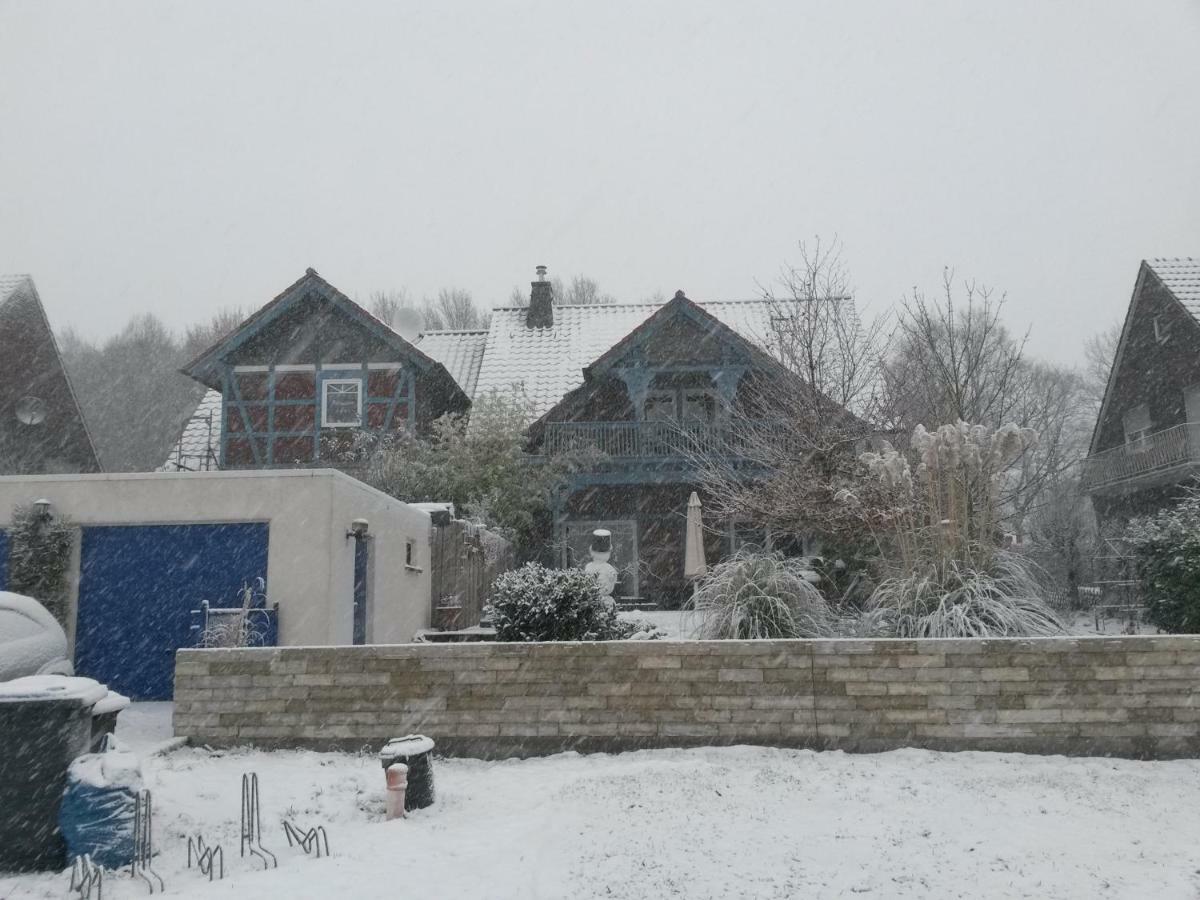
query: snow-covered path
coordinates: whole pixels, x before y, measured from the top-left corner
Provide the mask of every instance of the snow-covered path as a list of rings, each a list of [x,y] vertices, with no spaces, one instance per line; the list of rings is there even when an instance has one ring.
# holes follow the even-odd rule
[[[146,759],[147,780],[155,793],[157,868],[173,896],[420,898],[799,898],[868,897],[1193,898],[1200,887],[1200,762],[1155,763],[978,753],[944,754],[912,750],[862,756],[740,747],[582,756],[572,754],[522,761],[437,760],[438,804],[399,822],[383,823],[383,775],[373,756],[285,752],[183,750]],[[280,868],[263,873],[237,855],[240,775],[253,770],[260,774],[266,845],[280,856]],[[226,879],[210,885],[185,867],[186,835],[198,832],[222,843],[227,854]],[[334,855],[320,861],[288,850],[279,822],[284,815],[302,826],[325,824]],[[0,897],[65,897],[65,876],[0,879]],[[120,878],[105,884],[105,898],[143,896],[145,890]]]

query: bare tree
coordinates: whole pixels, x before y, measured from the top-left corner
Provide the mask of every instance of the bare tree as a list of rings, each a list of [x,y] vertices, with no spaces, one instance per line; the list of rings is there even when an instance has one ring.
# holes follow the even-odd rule
[[[490,319],[490,314],[481,312],[468,291],[456,288],[443,288],[434,299],[426,298],[422,306],[426,330],[476,330],[486,328]]]
[[[837,239],[826,245],[818,238],[811,244],[799,242],[800,263],[784,265],[775,285],[761,289],[770,306],[770,332],[762,337],[774,356],[808,388],[789,399],[804,408],[794,410],[812,425],[819,421],[831,406],[852,412],[859,418],[870,422],[879,419],[882,396],[880,366],[892,338],[887,316],[864,322],[855,307],[847,271],[841,259],[841,247]]]
[[[995,298],[991,290],[968,280],[956,296],[953,271],[946,269],[940,298],[932,299],[916,290],[904,301],[898,319],[898,338],[884,367],[887,418],[898,433],[907,434],[919,423],[929,428],[959,420],[995,427],[1011,422],[1039,432],[1038,445],[1026,451],[1010,472],[1004,491],[1005,526],[1021,539],[1026,533],[1028,516],[1047,501],[1046,490],[1052,485],[1061,486],[1084,449],[1090,412],[1084,402],[1084,380],[1073,370],[1032,360],[1024,355],[1028,335],[1016,336],[1002,322],[1004,297]]]
[[[953,269],[944,270],[942,297],[934,300],[916,289],[903,302],[899,313],[897,342],[884,367],[890,417],[901,430],[909,430],[917,424],[933,425],[960,421],[997,426],[1008,420],[1023,367],[1024,350],[1028,335],[1014,337],[1000,320],[1005,298],[994,299],[992,290],[970,281],[963,283],[964,298],[955,298]]]
[[[769,332],[760,339],[781,366],[775,374],[755,373],[739,388],[739,403],[729,413],[729,427],[737,435],[738,463],[698,447],[688,453],[701,475],[709,509],[719,516],[758,523],[776,532],[798,535],[821,533],[848,541],[860,528],[835,497],[856,468],[856,452],[871,434],[881,401],[880,360],[886,355],[891,335],[886,318],[864,322],[856,311],[837,241],[825,246],[819,239],[811,245],[800,243],[800,262],[785,266],[775,284],[761,289],[770,309]],[[747,468],[763,473],[760,478],[746,479]]]
[[[208,322],[187,326],[184,333],[183,344],[183,355],[190,360],[235,331],[247,317],[240,307],[224,307],[215,312]]]
[[[1094,417],[1098,417],[1115,357],[1122,330],[1121,323],[1117,322],[1085,340],[1083,376],[1086,400],[1094,413]]]
[[[413,304],[406,289],[401,289],[375,291],[370,294],[368,310],[377,318],[390,327],[395,327],[401,310],[414,308]]]
[[[618,301],[614,296],[601,290],[596,280],[584,275],[573,275],[568,282],[560,278],[551,278],[551,289],[555,304],[563,306],[598,305],[613,304]],[[529,298],[528,291],[518,286],[513,288],[510,294],[510,305],[514,307],[523,307],[528,305]]]

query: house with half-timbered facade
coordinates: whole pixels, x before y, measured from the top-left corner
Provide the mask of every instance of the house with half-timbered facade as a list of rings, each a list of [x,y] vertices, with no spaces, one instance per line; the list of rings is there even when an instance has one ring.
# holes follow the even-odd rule
[[[443,413],[466,413],[471,401],[446,368],[327,282],[312,269],[185,367],[183,372],[210,388],[164,466],[175,471],[190,470],[316,466],[336,461],[349,450],[359,432],[386,433],[407,429],[419,432]]]

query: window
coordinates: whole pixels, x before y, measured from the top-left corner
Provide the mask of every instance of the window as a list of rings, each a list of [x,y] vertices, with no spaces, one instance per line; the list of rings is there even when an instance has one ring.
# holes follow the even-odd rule
[[[362,381],[358,378],[334,378],[323,381],[322,394],[322,426],[327,427],[351,427],[360,426],[362,419]]]
[[[1141,404],[1128,410],[1123,417],[1123,422],[1127,447],[1135,451],[1140,451],[1146,449],[1147,441],[1151,428],[1151,421],[1147,404]]]
[[[716,400],[711,391],[702,390],[684,390],[682,397],[682,422],[687,423],[710,423],[714,420],[716,408]]]
[[[646,397],[644,409],[644,418],[648,421],[674,421],[676,417],[676,394],[674,390],[666,391],[652,391]]]

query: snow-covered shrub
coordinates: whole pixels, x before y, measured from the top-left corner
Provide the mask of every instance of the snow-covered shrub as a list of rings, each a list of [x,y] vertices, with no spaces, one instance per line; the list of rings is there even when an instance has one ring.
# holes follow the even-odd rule
[[[932,569],[889,578],[880,583],[869,600],[862,622],[864,633],[905,638],[995,637],[1012,636],[1049,636],[1063,633],[1066,627],[1042,598],[1042,585],[1027,561],[1009,553],[997,553],[987,571],[962,568],[951,560],[943,570]]]
[[[1066,630],[1044,599],[1046,592],[1034,564],[999,549],[1001,529],[1001,495],[1007,472],[1037,441],[1036,432],[1009,424],[996,429],[960,422],[930,431],[918,425],[911,438],[912,457],[885,444],[881,452],[862,454],[861,461],[868,474],[862,492],[847,491],[843,500],[858,510],[879,547],[877,585],[867,602],[863,626],[868,632],[897,637],[1015,636],[1057,634]]]
[[[1147,606],[1147,617],[1152,624],[1169,633],[1200,633],[1200,487],[1192,487],[1181,502],[1150,517],[1136,519],[1130,523],[1125,536],[1135,556],[1138,575]]]
[[[498,640],[515,642],[605,640],[627,638],[627,623],[620,621],[614,606],[601,600],[597,579],[580,569],[550,569],[536,563],[529,563],[497,577],[493,586],[492,599],[485,613],[495,627]]]
[[[701,619],[698,636],[705,639],[745,639],[800,638],[826,636],[833,631],[835,617],[820,592],[805,577],[810,571],[806,562],[796,558],[785,558],[781,554],[743,551],[714,567],[698,586],[692,602]]]

